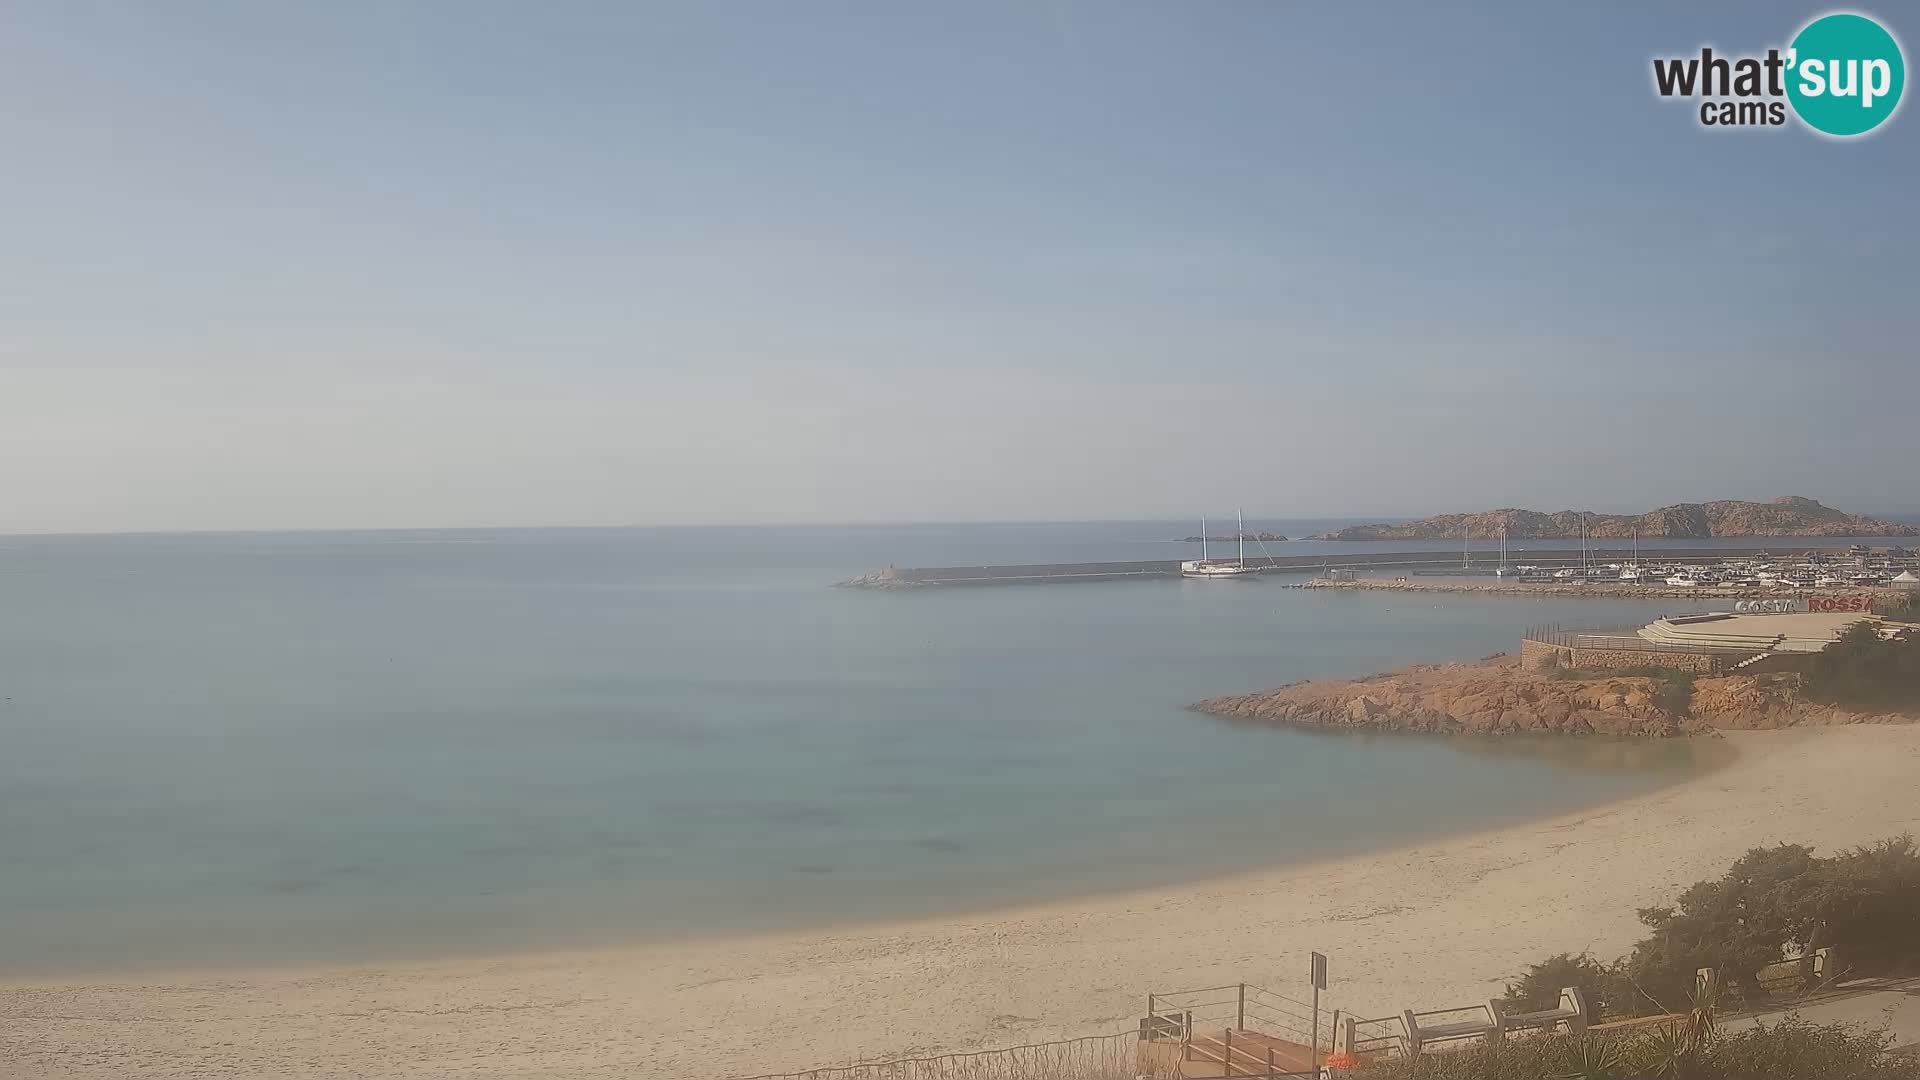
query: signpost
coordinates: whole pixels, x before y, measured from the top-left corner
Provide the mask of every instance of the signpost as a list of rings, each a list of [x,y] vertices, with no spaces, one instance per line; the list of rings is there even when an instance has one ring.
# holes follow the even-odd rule
[[[1310,978],[1313,991],[1312,1000],[1312,1036],[1311,1036],[1313,1064],[1318,1069],[1318,1021],[1320,1009],[1319,1002],[1320,992],[1327,987],[1327,956],[1316,951],[1311,953]]]

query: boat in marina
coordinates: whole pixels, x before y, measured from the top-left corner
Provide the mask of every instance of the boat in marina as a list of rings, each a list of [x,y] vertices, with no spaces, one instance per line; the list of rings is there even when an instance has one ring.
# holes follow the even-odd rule
[[[1639,583],[1644,576],[1638,560],[1638,530],[1635,529],[1633,539],[1633,553],[1631,561],[1623,566],[1619,567],[1618,579],[1623,582],[1630,583]]]
[[[1499,562],[1494,571],[1496,576],[1503,579],[1519,577],[1524,568],[1516,567],[1509,564],[1507,543],[1508,537],[1506,528],[1503,523],[1500,535]]]
[[[1208,557],[1206,520],[1203,514],[1201,521],[1201,534],[1202,554],[1199,560],[1186,560],[1181,563],[1181,577],[1205,580],[1246,580],[1257,578],[1261,571],[1260,567],[1247,565],[1245,561],[1245,531],[1243,517],[1237,510],[1236,514],[1237,528],[1238,556],[1237,561],[1231,562],[1213,560]]]
[[[1664,580],[1666,585],[1678,587],[1697,587],[1705,584],[1704,580],[1691,571],[1683,571]]]

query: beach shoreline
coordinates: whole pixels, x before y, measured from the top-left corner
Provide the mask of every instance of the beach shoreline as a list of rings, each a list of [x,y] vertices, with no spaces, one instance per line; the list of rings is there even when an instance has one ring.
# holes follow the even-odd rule
[[[1420,836],[1414,845],[1374,842],[1341,855],[1311,855],[1150,882],[1030,899],[991,901],[883,918],[862,917],[735,929],[691,929],[558,943],[482,948],[443,949],[398,955],[364,956],[322,961],[277,958],[196,965],[156,963],[60,970],[0,970],[0,1000],[10,988],[111,984],[290,979],[396,969],[593,959],[612,953],[660,949],[739,948],[759,943],[771,946],[805,938],[910,934],[930,927],[1032,916],[1192,890],[1230,889],[1236,884],[1281,873],[1305,873],[1312,869],[1465,838],[1493,835],[1532,824],[1579,817],[1695,781],[1735,764],[1741,752],[1715,732],[1681,737],[1696,742],[1696,765],[1652,790],[1616,795],[1524,820],[1493,824],[1470,824]],[[1622,735],[1568,735],[1533,732],[1503,733],[1350,730],[1331,727],[1301,726],[1286,729],[1317,738],[1501,744],[1611,743],[1630,748],[1661,741]],[[1189,705],[1187,709],[1217,723],[1229,720]]]
[[[1327,1004],[1371,1015],[1471,1002],[1495,994],[1525,963],[1561,950],[1617,956],[1639,935],[1634,908],[1673,900],[1688,883],[1714,875],[1755,843],[1800,842],[1831,850],[1920,827],[1920,807],[1905,783],[1920,763],[1920,725],[1729,733],[1740,754],[1726,765],[1657,791],[1558,817],[1388,850],[1167,887],[967,915],[820,930],[466,959],[267,970],[0,980],[0,1075],[380,1073],[416,1075],[739,1075],[899,1055],[949,1052],[1124,1030],[1137,1021],[1147,993],[1244,980],[1298,992],[1309,950],[1333,956]]]

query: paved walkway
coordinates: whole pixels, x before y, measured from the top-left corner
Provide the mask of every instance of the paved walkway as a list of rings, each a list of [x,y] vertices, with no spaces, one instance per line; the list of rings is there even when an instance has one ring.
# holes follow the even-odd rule
[[[1812,996],[1794,1005],[1726,1019],[1720,1026],[1722,1031],[1738,1031],[1760,1023],[1771,1024],[1792,1013],[1819,1024],[1838,1021],[1888,1029],[1893,1034],[1896,1047],[1920,1047],[1920,978],[1863,980],[1844,984],[1834,990]]]

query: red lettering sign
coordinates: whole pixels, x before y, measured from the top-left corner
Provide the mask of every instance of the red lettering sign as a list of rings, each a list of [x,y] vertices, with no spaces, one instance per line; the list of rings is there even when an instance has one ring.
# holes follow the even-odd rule
[[[1873,596],[1864,594],[1841,596],[1813,596],[1808,599],[1808,610],[1812,612],[1872,612]]]

